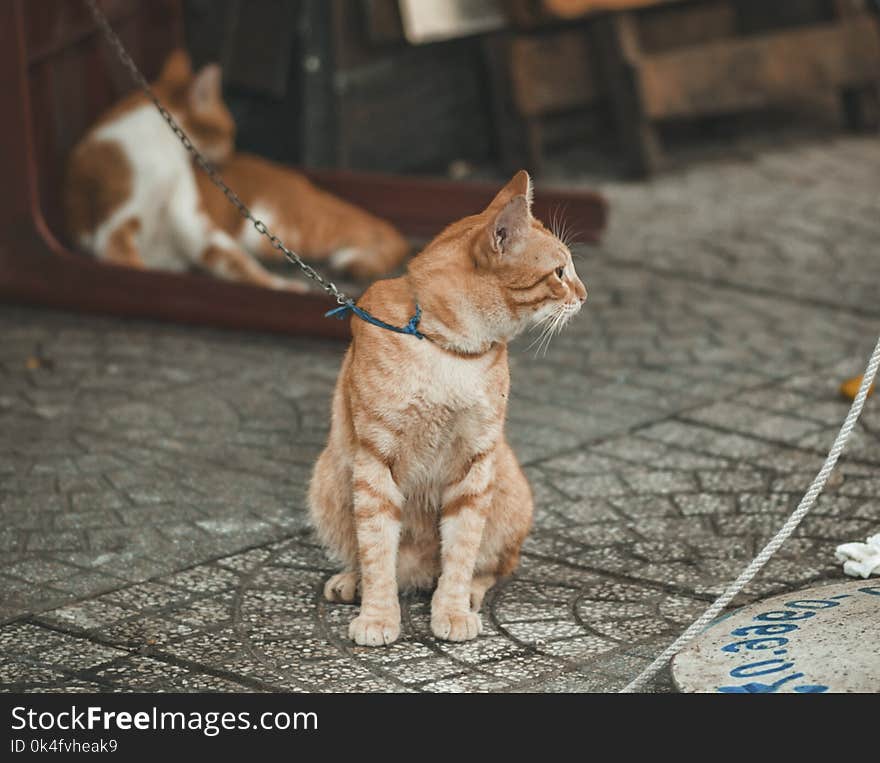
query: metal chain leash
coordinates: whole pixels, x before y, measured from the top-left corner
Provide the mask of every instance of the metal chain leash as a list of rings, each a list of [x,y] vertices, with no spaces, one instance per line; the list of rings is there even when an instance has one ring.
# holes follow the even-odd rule
[[[200,153],[186,133],[154,93],[148,82],[128,53],[122,42],[111,26],[108,19],[98,6],[97,0],[84,0],[93,18],[101,29],[107,41],[134,80],[153,104],[169,127],[202,170],[206,173],[214,185],[220,189],[225,196],[241,215],[251,223],[258,233],[268,239],[273,248],[281,252],[289,262],[299,267],[308,278],[316,282],[326,292],[334,296],[340,305],[353,305],[354,301],[304,261],[284,244],[278,236],[274,235],[265,223],[254,215],[234,190],[225,183],[217,169]]]

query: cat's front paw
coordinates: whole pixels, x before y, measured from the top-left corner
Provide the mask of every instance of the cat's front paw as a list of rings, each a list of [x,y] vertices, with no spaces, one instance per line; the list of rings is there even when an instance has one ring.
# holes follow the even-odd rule
[[[400,620],[399,613],[380,616],[361,614],[352,621],[349,627],[349,637],[359,645],[364,646],[377,646],[388,645],[396,641],[400,633]]]
[[[482,631],[481,619],[478,613],[466,610],[462,611],[441,610],[431,613],[431,629],[434,636],[440,639],[450,641],[465,641],[475,639]]]

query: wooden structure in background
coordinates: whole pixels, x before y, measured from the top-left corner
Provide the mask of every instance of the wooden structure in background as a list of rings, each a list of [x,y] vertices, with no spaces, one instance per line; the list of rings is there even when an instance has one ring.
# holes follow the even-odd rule
[[[521,120],[521,125],[507,124],[498,137],[506,166],[515,166],[525,153],[529,166],[542,167],[548,121],[561,114],[592,110],[597,113],[610,111],[615,98],[629,95],[612,93],[612,88],[623,86],[629,92],[634,91],[635,84],[622,85],[619,79],[609,79],[608,61],[614,53],[605,40],[609,15],[597,12],[611,8],[664,5],[663,13],[639,15],[639,42],[642,49],[654,53],[689,44],[708,43],[735,33],[736,25],[734,10],[728,0],[704,0],[698,3],[681,3],[674,0],[563,0],[507,0],[506,7],[516,30],[487,42],[489,71],[497,96],[496,109],[505,105],[508,111],[500,119]]]
[[[774,105],[823,91],[838,91],[848,125],[856,130],[879,125],[878,86],[880,79],[880,36],[877,19],[859,0],[787,0],[784,4],[752,0],[507,0],[508,13],[519,30],[490,45],[490,67],[495,89],[506,94],[507,113],[522,120],[529,164],[540,167],[544,141],[543,125],[550,116],[565,111],[591,108],[608,110],[631,172],[638,175],[647,175],[663,166],[663,153],[657,125],[667,120],[726,114]],[[499,136],[501,145],[514,155],[522,147],[508,134]]]
[[[125,72],[99,35],[83,5],[72,0],[4,0],[0,5],[0,111],[4,116],[0,131],[0,162],[5,174],[0,189],[0,298],[124,316],[151,317],[221,326],[339,337],[348,336],[348,322],[323,319],[323,313],[335,303],[321,294],[296,295],[217,280],[207,276],[139,270],[105,264],[71,251],[59,234],[61,180],[68,151],[96,116],[132,87]],[[434,234],[450,221],[484,207],[497,189],[496,184],[467,184],[350,172],[310,171],[316,183],[396,223],[405,233],[424,238]],[[181,40],[181,16],[178,0],[104,0],[102,7],[148,77],[155,75],[169,50]],[[546,216],[556,205],[567,207],[567,214],[595,239],[604,227],[607,207],[600,196],[587,192],[537,190],[536,213]]]
[[[819,91],[838,91],[851,127],[877,126],[875,106],[880,75],[880,35],[875,17],[848,0],[837,0],[830,20],[742,36],[735,34],[711,41],[694,41],[653,53],[642,42],[639,17],[633,11],[611,14],[599,20],[596,39],[601,42],[605,76],[617,126],[634,174],[648,174],[662,167],[663,155],[656,124],[667,119],[721,114],[768,106]]]
[[[481,39],[478,35],[413,46],[406,41],[398,0],[184,0],[186,40],[196,62],[221,61],[225,67],[227,101],[239,121],[241,149],[293,164],[391,172],[446,172],[452,162],[484,163],[492,158],[492,134],[481,67]]]

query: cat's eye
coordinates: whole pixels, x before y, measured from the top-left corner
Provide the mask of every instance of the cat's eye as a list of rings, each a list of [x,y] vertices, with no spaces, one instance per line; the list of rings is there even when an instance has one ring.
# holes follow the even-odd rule
[[[560,267],[555,270],[555,272],[556,276],[561,280],[563,279],[564,275],[565,268],[564,267]]]

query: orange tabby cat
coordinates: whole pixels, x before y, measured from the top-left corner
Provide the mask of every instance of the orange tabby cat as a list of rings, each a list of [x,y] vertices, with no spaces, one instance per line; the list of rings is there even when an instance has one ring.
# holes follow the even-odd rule
[[[349,627],[349,636],[360,645],[391,644],[400,634],[399,588],[436,586],[431,605],[431,630],[438,638],[456,641],[472,639],[482,631],[478,610],[488,588],[517,567],[520,549],[532,522],[531,490],[504,435],[509,379],[506,344],[524,329],[543,324],[555,331],[579,311],[587,295],[566,246],[531,215],[531,182],[522,170],[503,188],[485,211],[450,225],[409,263],[407,275],[373,284],[358,304],[391,325],[403,326],[421,308],[420,330],[426,339],[394,333],[353,318],[353,339],[343,362],[334,395],[329,440],[314,469],[309,495],[311,517],[322,541],[344,565],[344,571],[328,579],[323,592],[329,601],[352,602],[360,589],[361,610]]]
[[[235,153],[222,167],[223,178],[260,219],[293,250],[311,260],[325,260],[332,268],[350,273],[359,279],[370,279],[389,273],[403,260],[410,250],[409,242],[389,223],[315,186],[301,174],[254,155]],[[255,256],[265,259],[284,259],[282,255],[242,217],[204,173],[199,172],[196,176],[204,207],[215,224]]]
[[[65,215],[68,234],[84,251],[113,264],[180,271],[196,266],[223,278],[274,288],[306,291],[304,283],[272,275],[254,257],[270,254],[278,256],[207,179],[143,93],[134,92],[102,116],[71,153],[65,185]],[[254,157],[233,155],[235,124],[222,99],[219,66],[210,65],[193,74],[188,56],[180,50],[170,56],[152,88],[207,159],[217,164],[246,205],[292,248],[307,258],[329,259],[332,265],[366,277],[388,272],[401,261],[409,248],[401,235],[387,223],[321,191],[295,173]]]

